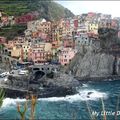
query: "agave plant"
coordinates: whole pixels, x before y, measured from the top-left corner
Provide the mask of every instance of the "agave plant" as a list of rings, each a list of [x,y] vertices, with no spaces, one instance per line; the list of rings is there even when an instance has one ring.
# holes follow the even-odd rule
[[[31,97],[31,115],[30,120],[34,120],[35,114],[34,116],[35,112],[35,109],[37,101],[37,97],[33,95]]]
[[[4,89],[0,88],[0,108],[2,106],[4,97],[5,97],[5,93]]]
[[[18,103],[17,106],[17,110],[20,115],[21,119],[21,120],[25,120],[25,115],[27,111],[28,107],[28,101],[27,100],[29,99],[28,95],[26,98],[26,101],[23,107],[22,105],[23,108],[24,106],[24,110],[22,110],[20,106],[22,106]],[[34,120],[35,118],[35,114],[34,116],[35,112],[35,108],[37,101],[37,97],[33,95],[32,94],[30,99],[31,101],[31,111],[30,120]]]
[[[23,112],[20,108],[20,104],[18,102],[17,109],[17,110],[21,117],[21,120],[25,120],[25,114],[27,110],[27,100],[24,105],[24,108]]]

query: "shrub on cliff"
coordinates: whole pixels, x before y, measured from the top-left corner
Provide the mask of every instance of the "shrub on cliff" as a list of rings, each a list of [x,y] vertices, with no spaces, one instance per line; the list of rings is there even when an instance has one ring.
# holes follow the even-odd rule
[[[117,34],[118,36],[118,30],[117,29],[109,28],[99,28],[98,31],[100,42],[101,47],[102,49],[106,49],[109,50],[113,44],[119,44],[120,46],[120,39],[119,41]]]

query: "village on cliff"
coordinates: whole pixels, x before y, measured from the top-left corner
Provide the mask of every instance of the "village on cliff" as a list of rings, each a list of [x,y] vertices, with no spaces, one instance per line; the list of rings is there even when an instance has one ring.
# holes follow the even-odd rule
[[[90,47],[98,48],[99,50],[100,45],[100,41],[98,31],[99,28],[111,28],[117,30],[118,30],[118,39],[120,36],[120,17],[112,18],[112,16],[108,14],[97,13],[91,12],[84,14],[78,15],[72,18],[61,18],[60,20],[56,21],[47,21],[43,18],[36,20],[36,16],[34,14],[34,16],[30,14],[15,18],[14,16],[10,16],[4,15],[1,11],[0,14],[0,28],[4,27],[5,26],[17,24],[23,24],[27,23],[27,29],[25,30],[23,35],[16,36],[14,39],[10,40],[6,40],[6,37],[0,36],[0,60],[6,64],[8,64],[11,66],[28,63],[33,64],[43,64],[47,63],[65,66],[69,64],[76,54],[83,46]]]

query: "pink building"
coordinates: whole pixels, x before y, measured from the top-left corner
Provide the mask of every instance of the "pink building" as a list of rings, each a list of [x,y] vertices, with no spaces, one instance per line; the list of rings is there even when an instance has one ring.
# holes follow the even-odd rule
[[[118,31],[118,38],[120,38],[120,31]]]
[[[95,15],[95,13],[93,12],[89,12],[88,15],[88,17],[94,17]]]
[[[10,48],[11,49],[15,46],[15,42],[11,40],[9,41],[7,41],[9,42],[4,44],[6,48]]]
[[[23,15],[19,17],[15,18],[15,23],[18,24],[24,24],[28,22],[36,19],[38,15],[33,13],[28,13],[25,15]]]
[[[9,16],[5,16],[1,17],[1,20],[4,25],[8,25],[9,22],[8,17]]]
[[[114,29],[117,29],[118,27],[118,21],[114,19],[113,19],[111,23],[111,27]]]
[[[59,56],[59,63],[60,61],[61,65],[65,65],[69,64],[69,63],[75,55],[76,54],[76,50],[75,50],[71,48],[63,48],[60,53]]]
[[[71,48],[75,48],[75,42],[71,39],[73,38],[66,38],[68,39],[63,39],[63,46],[66,48],[70,47]]]
[[[6,43],[6,41],[5,37],[0,37],[0,44],[2,44]]]
[[[31,48],[28,53],[28,59],[29,61],[33,61],[35,63],[44,63],[50,61],[52,58],[52,53],[49,51],[44,51],[43,48]]]

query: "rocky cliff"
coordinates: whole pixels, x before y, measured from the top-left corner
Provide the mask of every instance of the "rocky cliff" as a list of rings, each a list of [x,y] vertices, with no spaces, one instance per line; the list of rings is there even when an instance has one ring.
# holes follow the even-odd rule
[[[92,50],[87,51],[85,54],[81,54],[79,51],[67,68],[67,70],[65,71],[73,72],[71,73],[78,77],[102,77],[109,76],[114,74],[118,74],[114,71],[117,71],[117,65],[116,67],[117,60],[114,56],[106,53],[98,52],[98,53]]]
[[[91,46],[90,45],[87,49],[83,47],[85,46],[79,46],[79,51],[71,62],[67,67],[66,73],[67,72],[69,72],[73,74],[78,77],[87,77],[85,78],[94,77],[105,77],[113,75],[120,75],[120,58],[119,54],[120,48],[120,40],[117,35],[118,31],[117,29],[109,28],[99,28],[98,33],[100,45],[100,48],[96,49]]]

